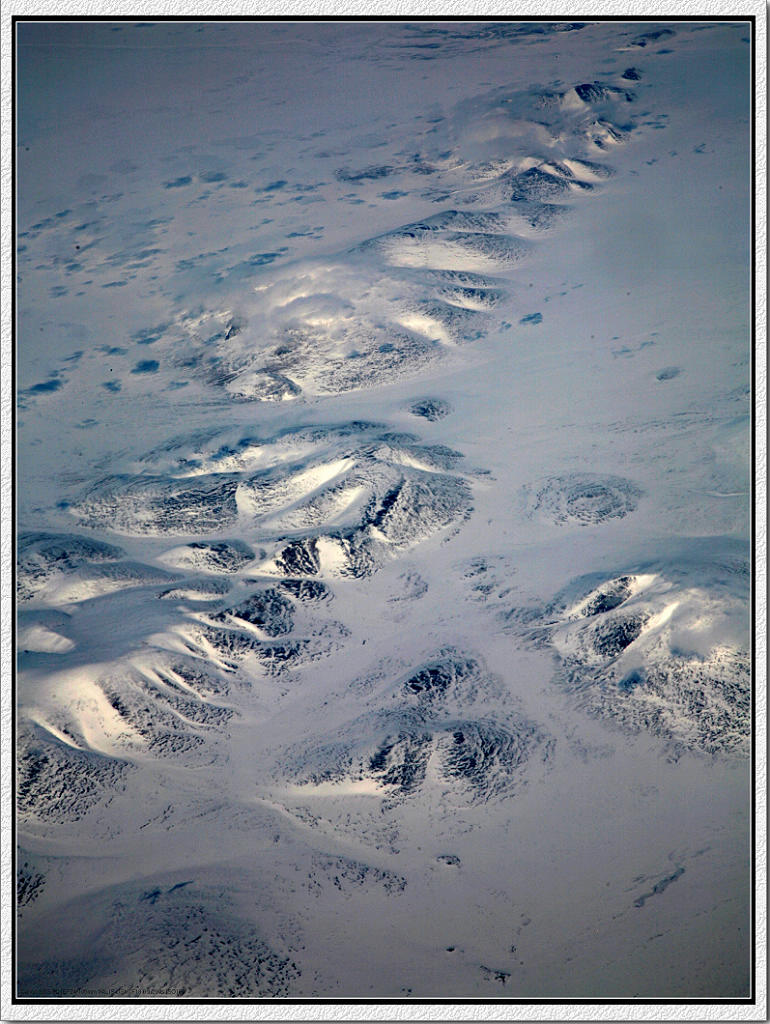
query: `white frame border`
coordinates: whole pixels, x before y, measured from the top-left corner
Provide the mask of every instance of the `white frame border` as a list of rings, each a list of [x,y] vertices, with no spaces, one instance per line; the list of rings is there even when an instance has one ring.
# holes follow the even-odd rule
[[[569,1020],[733,1021],[767,1020],[766,908],[767,734],[767,531],[767,430],[766,295],[767,179],[766,99],[767,95],[766,32],[767,9],[763,0],[711,0],[698,4],[668,0],[651,3],[640,0],[606,0],[584,5],[572,0],[510,4],[480,0],[445,0],[439,12],[416,0],[281,0],[272,4],[257,0],[235,4],[222,0],[168,0],[164,2],[112,0],[7,0],[0,16],[2,96],[2,183],[1,368],[0,388],[2,459],[0,490],[2,517],[0,626],[2,630],[0,714],[3,771],[0,783],[0,820],[4,837],[0,878],[0,957],[1,1021],[85,1020],[306,1021]],[[312,16],[431,16],[498,17],[511,20],[528,16],[574,20],[592,17],[676,17],[755,18],[755,354],[755,652],[756,710],[755,756],[756,1004],[684,1003],[443,1003],[211,1003],[13,1004],[11,972],[13,912],[10,844],[13,840],[11,802],[12,700],[12,601],[11,584],[14,453],[12,445],[13,389],[12,356],[12,198],[14,153],[11,145],[12,103],[12,17],[28,17],[162,17],[175,16],[209,18]]]

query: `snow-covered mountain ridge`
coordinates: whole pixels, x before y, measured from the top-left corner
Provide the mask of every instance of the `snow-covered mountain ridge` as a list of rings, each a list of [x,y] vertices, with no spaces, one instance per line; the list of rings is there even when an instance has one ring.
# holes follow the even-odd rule
[[[748,990],[750,661],[749,612],[749,28],[737,23],[269,25],[162,23],[81,28],[78,67],[65,54],[77,26],[24,26],[20,88],[18,693],[19,993],[159,992],[201,998],[738,997]],[[148,40],[167,57],[148,73],[147,110],[128,102]],[[32,66],[65,73],[56,97]],[[54,146],[63,150],[58,179],[44,165]],[[77,105],[94,80],[104,83],[100,98]]]

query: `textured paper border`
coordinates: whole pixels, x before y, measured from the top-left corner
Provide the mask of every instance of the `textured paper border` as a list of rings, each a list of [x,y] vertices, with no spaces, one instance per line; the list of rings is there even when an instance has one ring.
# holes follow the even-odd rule
[[[609,0],[584,6],[574,0],[540,3],[529,0],[515,5],[485,0],[445,0],[441,6],[412,0],[315,0],[277,0],[271,4],[255,0],[194,2],[138,0],[130,4],[121,0],[6,0],[1,14],[2,122],[1,320],[0,435],[2,455],[0,490],[2,514],[0,607],[1,649],[0,735],[2,739],[1,818],[3,840],[0,879],[0,955],[1,1021],[75,1020],[103,1021],[132,1020],[264,1020],[268,1021],[367,1020],[407,1021],[478,1020],[735,1021],[766,1020],[766,832],[767,578],[766,491],[767,472],[766,257],[767,117],[766,8],[763,0],[712,0],[698,4],[668,0],[652,3],[635,0]],[[467,1004],[238,1003],[97,1004],[12,1004],[13,879],[12,874],[11,684],[13,660],[11,640],[12,600],[11,583],[14,454],[12,447],[13,385],[12,362],[12,179],[14,154],[11,142],[12,108],[12,16],[45,18],[64,15],[79,19],[94,16],[164,16],[233,17],[314,15],[387,16],[495,16],[511,20],[525,15],[583,21],[598,16],[661,18],[707,16],[741,19],[755,15],[755,245],[755,523],[755,676],[756,698],[755,768],[756,800],[756,1005],[688,1004],[505,1004],[482,1002]]]

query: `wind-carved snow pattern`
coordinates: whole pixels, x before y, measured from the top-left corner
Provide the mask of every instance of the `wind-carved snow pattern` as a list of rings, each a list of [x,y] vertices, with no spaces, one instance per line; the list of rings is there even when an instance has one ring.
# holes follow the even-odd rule
[[[165,153],[145,169],[126,159],[115,164],[115,191],[39,211],[18,235],[24,322],[39,301],[47,312],[40,335],[99,336],[51,367],[32,360],[18,405],[32,423],[59,408],[67,457],[21,521],[17,561],[18,653],[19,995],[64,997],[107,988],[114,997],[269,998],[580,996],[647,994],[658,948],[700,950],[686,922],[718,916],[725,950],[740,899],[698,903],[697,915],[672,910],[649,941],[626,921],[687,887],[714,836],[710,818],[685,837],[665,823],[660,838],[619,840],[595,799],[609,766],[632,816],[656,788],[678,796],[673,774],[694,755],[715,770],[736,770],[748,752],[751,718],[746,566],[727,556],[743,476],[736,462],[744,395],[736,386],[714,431],[718,474],[703,503],[686,489],[660,500],[652,461],[667,459],[669,428],[698,431],[693,366],[648,336],[577,343],[579,378],[655,350],[645,375],[617,374],[611,386],[642,390],[651,410],[613,425],[613,439],[659,429],[649,450],[607,445],[586,394],[551,382],[566,351],[548,320],[568,292],[608,278],[597,306],[580,307],[602,327],[630,292],[611,277],[615,237],[597,213],[583,262],[570,231],[583,212],[635,202],[634,177],[673,147],[653,84],[655,65],[687,29],[648,31],[642,25],[387,25],[348,53],[348,67],[428,72],[468,58],[476,67],[423,102],[417,75],[407,104],[368,122],[339,95],[326,123],[270,129],[285,91],[283,26],[267,31],[259,64],[276,69],[274,84],[227,64],[212,137]],[[708,557],[673,550],[692,525],[714,541]],[[647,736],[644,791],[620,751]],[[715,973],[708,952],[687,966],[699,995]],[[582,833],[594,812],[607,845],[596,851]],[[91,325],[88,289],[109,289]],[[555,63],[582,36],[588,57]],[[227,90],[240,96],[225,130],[221,117]],[[65,414],[96,389],[93,413]],[[303,36],[317,86],[320,56]]]

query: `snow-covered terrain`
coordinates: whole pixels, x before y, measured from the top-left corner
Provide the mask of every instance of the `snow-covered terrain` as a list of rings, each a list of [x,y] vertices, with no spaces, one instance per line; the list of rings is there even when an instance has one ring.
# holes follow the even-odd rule
[[[23,23],[18,26],[18,495],[17,614],[18,995],[29,997],[428,999],[723,999],[749,996],[751,963],[750,280],[751,267],[750,28],[747,22]]]

